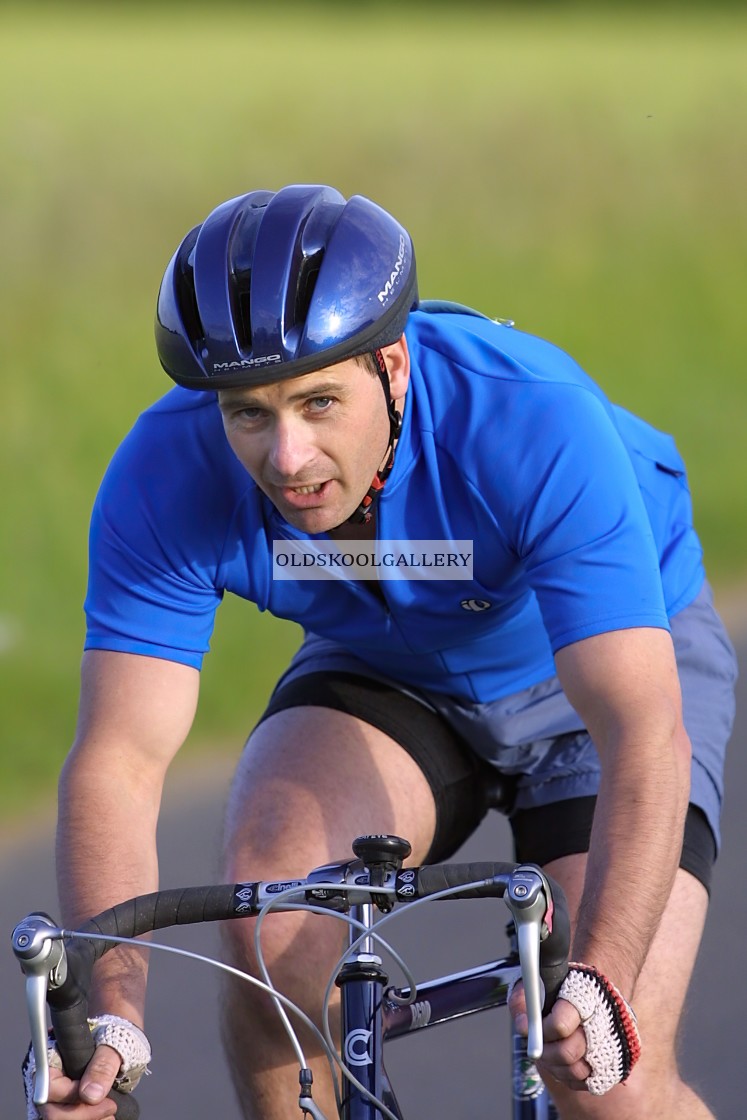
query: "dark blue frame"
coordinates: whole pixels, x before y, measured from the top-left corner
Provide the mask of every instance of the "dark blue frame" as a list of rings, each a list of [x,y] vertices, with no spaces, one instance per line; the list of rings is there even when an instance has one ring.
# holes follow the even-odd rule
[[[374,1096],[383,1101],[400,1120],[404,1120],[385,1070],[384,1045],[391,1040],[477,1012],[506,1005],[510,983],[517,977],[518,956],[513,950],[511,955],[460,973],[436,978],[418,985],[418,999],[415,1004],[402,1006],[387,998],[390,993],[405,998],[410,990],[386,987],[387,980],[383,972],[378,976],[351,975],[340,982],[342,1000],[342,1058],[353,1074]],[[557,1113],[543,1085],[537,1092],[536,1080],[525,1076],[526,1051],[524,1039],[512,1032],[512,1083],[511,1088],[512,1120],[557,1120]],[[341,1120],[381,1120],[383,1114],[359,1089],[345,1081]]]

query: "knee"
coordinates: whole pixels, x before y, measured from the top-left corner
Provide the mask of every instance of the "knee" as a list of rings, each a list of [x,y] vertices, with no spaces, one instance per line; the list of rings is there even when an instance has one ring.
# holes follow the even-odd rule
[[[318,1014],[326,984],[344,948],[341,924],[333,919],[316,915],[279,913],[266,916],[260,931],[259,952],[255,941],[256,919],[238,919],[224,924],[222,932],[224,960],[230,965],[254,978],[263,980],[262,963],[276,990],[287,996],[314,1017]],[[235,992],[242,1002],[260,1007],[269,1007],[260,988],[253,984],[242,984]]]
[[[314,924],[308,915],[284,914],[279,913],[267,915],[258,931],[256,918],[243,918],[224,923],[222,931],[223,956],[228,964],[254,977],[261,976],[263,964],[278,987],[291,980],[294,974],[307,971],[309,957],[307,946],[315,941]]]
[[[567,1091],[553,1087],[552,1095],[561,1120],[635,1120],[652,1115],[673,1116],[678,1114],[682,1092],[687,1090],[681,1081],[676,1067],[670,1066],[655,1069],[639,1066],[625,1084],[619,1085],[601,1097],[595,1097],[588,1093]]]

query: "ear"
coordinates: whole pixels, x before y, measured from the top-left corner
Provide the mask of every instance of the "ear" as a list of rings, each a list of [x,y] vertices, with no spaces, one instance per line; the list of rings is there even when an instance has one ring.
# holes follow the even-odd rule
[[[383,348],[382,351],[387,367],[390,385],[391,397],[395,402],[405,396],[408,387],[410,372],[410,364],[409,351],[404,333],[398,341],[391,345]]]

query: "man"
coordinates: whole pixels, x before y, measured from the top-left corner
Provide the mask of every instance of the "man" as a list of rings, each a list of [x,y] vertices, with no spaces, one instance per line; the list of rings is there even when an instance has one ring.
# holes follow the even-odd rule
[[[418,305],[414,255],[407,231],[371,201],[322,187],[298,186],[232,198],[187,236],[167,268],[161,288],[156,331],[160,362],[179,386],[143,415],[112,461],[94,510],[79,728],[60,783],[59,878],[67,925],[120,899],[156,888],[155,832],[164,773],[190,729],[215,609],[226,590],[303,625],[307,636],[242,754],[227,810],[224,874],[229,881],[294,876],[343,854],[360,832],[390,832],[409,838],[415,863],[446,858],[479,823],[494,767],[516,780],[511,820],[519,858],[540,862],[565,888],[574,918],[573,981],[546,1020],[543,1070],[562,1117],[638,1118],[650,1114],[687,1120],[711,1114],[679,1077],[673,1044],[706,913],[709,878],[717,847],[723,756],[733,714],[734,654],[711,604],[692,521],[684,467],[671,439],[613,405],[569,357],[549,344],[455,305]],[[246,1117],[287,1117],[297,1106],[297,1071],[282,1030],[263,998],[231,989],[226,1002],[225,1040]],[[267,955],[277,986],[314,1015],[339,944],[338,924],[292,915],[267,923]],[[100,1120],[114,1111],[105,1096],[121,1066],[120,1054],[102,1044],[78,1087],[57,1076],[45,1120]],[[391,543],[400,578],[385,579],[369,565],[358,579],[288,577],[293,555],[317,556],[349,541]],[[110,955],[99,967],[96,1008],[143,1026],[145,963],[134,950]],[[617,1002],[623,1027],[609,1027],[603,1043],[629,1045],[627,1062],[605,1071],[580,1011],[594,992]],[[229,960],[254,968],[247,930],[231,923],[225,938]],[[316,1077],[318,1104],[333,1114],[323,1070]],[[443,578],[416,579],[415,552]],[[629,1004],[635,1007],[644,1053],[631,1073],[637,1040]],[[524,1022],[520,989],[511,1004],[520,1027]],[[244,673],[262,650],[248,648]]]

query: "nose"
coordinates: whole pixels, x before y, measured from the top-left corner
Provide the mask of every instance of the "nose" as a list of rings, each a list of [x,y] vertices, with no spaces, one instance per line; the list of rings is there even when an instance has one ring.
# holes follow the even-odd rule
[[[305,478],[303,472],[307,473],[315,457],[315,447],[307,425],[293,418],[285,417],[278,417],[273,428],[268,456],[268,463],[276,477],[272,481],[286,483]]]

